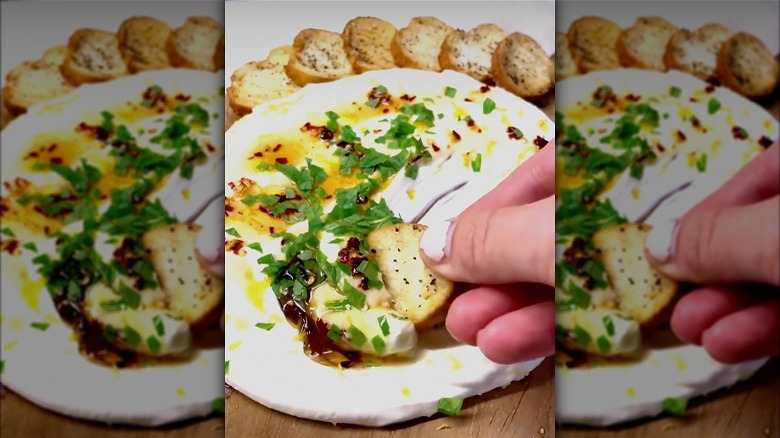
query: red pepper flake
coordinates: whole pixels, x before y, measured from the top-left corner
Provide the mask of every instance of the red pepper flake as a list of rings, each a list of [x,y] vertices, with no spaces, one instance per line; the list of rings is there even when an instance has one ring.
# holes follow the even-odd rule
[[[63,159],[60,157],[51,157],[50,159],[50,163],[52,164],[59,165],[63,164]]]
[[[232,252],[236,255],[242,256],[246,255],[246,251],[243,249],[244,243],[242,240],[237,239],[233,239],[228,241],[226,239],[225,246],[225,250]]]
[[[385,113],[389,113],[389,108],[384,108],[382,111],[382,113],[387,114]]]
[[[743,128],[738,126],[734,126],[732,129],[732,132],[734,139],[741,140],[747,139],[748,135],[747,131]]]
[[[278,144],[273,148],[273,152],[277,152],[280,148],[281,150],[282,144]]]
[[[549,141],[540,136],[537,135],[533,142],[533,143],[541,149],[549,143]]]
[[[15,255],[18,251],[19,245],[19,240],[12,239],[7,241],[3,241],[0,245],[1,245],[0,252],[6,252],[11,255]]]
[[[469,98],[464,98],[464,101],[467,102],[473,102],[473,99]]]
[[[772,141],[771,139],[765,136],[761,136],[758,140],[759,145],[760,145],[765,148],[767,148],[771,146],[773,142]]]
[[[90,125],[84,122],[82,122],[77,126],[76,131],[79,132],[84,133],[100,141],[104,141],[108,139],[109,136],[109,132],[100,126],[94,125],[96,126]]]
[[[206,145],[206,149],[210,152],[212,153],[216,151],[216,148],[209,142],[207,142]]]
[[[410,96],[407,94],[405,94],[400,97],[401,101],[402,100],[410,102],[414,101],[416,98],[416,96]]]
[[[689,98],[689,101],[693,103],[697,103],[700,101],[696,98],[694,97],[690,97],[692,98]]]
[[[439,148],[436,144],[432,144],[431,146],[434,152],[439,152],[440,150],[440,146]]]
[[[182,102],[188,102],[191,98],[191,96],[182,94],[177,94],[175,97],[176,100]]]
[[[452,129],[452,134],[455,139],[459,141],[460,139],[461,141],[461,136],[457,131],[453,130]]]
[[[701,127],[701,123],[699,119],[695,116],[691,118],[691,123],[693,127],[697,128]]]
[[[284,157],[278,157],[280,158],[276,158],[275,161],[276,163],[284,165],[288,163],[288,159]]]
[[[629,94],[625,97],[627,101],[636,102],[640,100],[641,100],[641,96],[636,95],[632,94]]]
[[[705,88],[705,92],[708,93],[712,93],[716,90],[716,86],[712,85],[713,84],[708,84]]]
[[[271,234],[274,234],[275,232],[275,228],[276,227],[273,226],[269,227],[269,230]]]
[[[662,145],[659,142],[656,146],[657,150],[662,153],[665,152],[666,148]]]
[[[687,137],[686,136],[682,131],[678,130],[677,131],[676,133],[678,138],[681,141],[685,141]]]
[[[485,93],[489,92],[492,89],[489,86],[485,85],[484,85],[480,87],[480,92]]]
[[[262,158],[263,156],[263,152],[259,151],[253,154],[254,157]]]

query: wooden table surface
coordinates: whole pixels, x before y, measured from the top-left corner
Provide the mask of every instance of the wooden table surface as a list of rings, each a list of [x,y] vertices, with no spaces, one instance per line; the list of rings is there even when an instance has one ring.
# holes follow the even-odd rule
[[[367,428],[355,426],[339,426],[292,417],[264,407],[235,390],[226,401],[226,425],[225,436],[229,438],[315,437],[320,438],[391,438],[398,437],[409,438],[426,437],[432,434],[437,438],[460,437],[498,438],[507,437],[547,438],[555,436],[554,413],[554,362],[548,359],[524,379],[509,386],[466,400],[460,417],[448,417],[438,413],[432,417],[383,428]]]

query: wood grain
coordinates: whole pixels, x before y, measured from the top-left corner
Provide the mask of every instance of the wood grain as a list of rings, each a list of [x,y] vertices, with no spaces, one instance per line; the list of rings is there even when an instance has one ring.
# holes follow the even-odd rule
[[[563,425],[558,425],[559,437],[568,438],[686,438],[690,437],[767,438],[780,438],[780,378],[780,359],[774,358],[753,377],[732,387],[692,401],[685,416],[672,418],[666,417],[656,419],[640,421],[621,426],[603,429],[587,428]]]
[[[493,391],[478,397],[466,399],[460,417],[447,417],[437,413],[433,417],[382,428],[369,428],[353,426],[339,426],[297,418],[266,408],[236,391],[226,400],[226,438],[271,438],[280,437],[291,438],[306,437],[329,438],[394,438],[398,437],[409,438],[427,437],[434,433],[436,438],[459,437],[471,437],[488,438],[511,437],[546,438],[555,436],[554,413],[554,362],[548,358],[523,380],[512,384],[506,388]],[[436,430],[444,425],[450,428]]]
[[[215,438],[224,436],[224,417],[213,417],[154,429],[122,426],[112,426],[70,418],[41,408],[34,404],[6,389],[5,393],[0,401],[0,435],[4,438],[59,437],[92,437],[125,438],[169,438],[173,437],[182,438]]]

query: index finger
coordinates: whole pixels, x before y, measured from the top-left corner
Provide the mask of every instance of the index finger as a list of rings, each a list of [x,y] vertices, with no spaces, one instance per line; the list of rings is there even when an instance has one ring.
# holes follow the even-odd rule
[[[529,204],[553,195],[555,190],[555,144],[553,139],[537,153],[523,163],[493,190],[481,198],[466,210],[493,210],[507,206]]]

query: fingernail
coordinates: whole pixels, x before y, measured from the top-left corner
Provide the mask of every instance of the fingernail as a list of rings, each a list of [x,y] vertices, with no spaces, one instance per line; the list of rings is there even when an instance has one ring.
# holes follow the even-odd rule
[[[219,235],[218,230],[205,227],[200,230],[196,240],[196,250],[205,260],[214,261],[218,259],[221,251],[224,251],[224,238]]]
[[[435,262],[440,262],[445,256],[451,234],[450,230],[454,228],[454,221],[450,220],[429,225],[424,232],[420,243],[420,247],[425,256]]]
[[[674,244],[677,232],[677,220],[663,222],[658,224],[653,227],[648,235],[645,247],[649,255],[659,262],[664,263],[668,261],[671,257]]]

